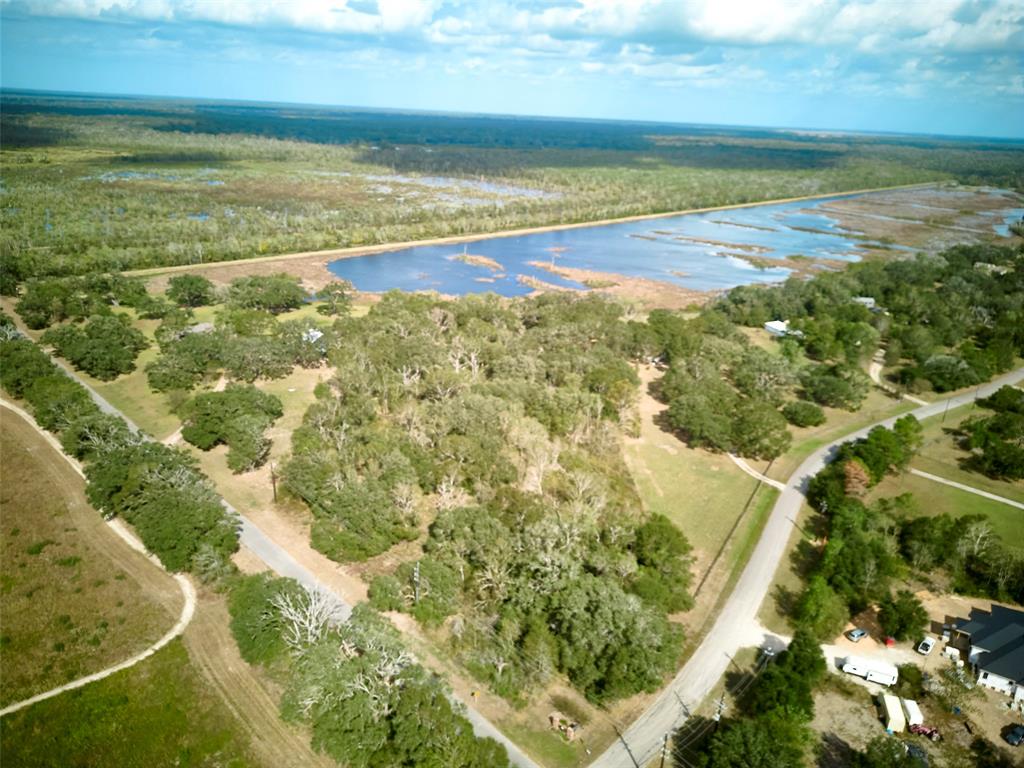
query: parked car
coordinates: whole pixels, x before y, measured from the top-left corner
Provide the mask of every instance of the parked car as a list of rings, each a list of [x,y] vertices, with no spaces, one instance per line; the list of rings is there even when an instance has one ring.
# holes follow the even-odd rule
[[[1018,725],[1005,735],[1005,740],[1011,745],[1016,747],[1021,745],[1024,740],[1024,725]]]
[[[868,635],[867,631],[861,628],[854,628],[846,633],[847,638],[852,642],[856,643]]]
[[[918,653],[926,656],[930,654],[936,643],[935,639],[931,637],[925,637],[920,643],[917,648]]]

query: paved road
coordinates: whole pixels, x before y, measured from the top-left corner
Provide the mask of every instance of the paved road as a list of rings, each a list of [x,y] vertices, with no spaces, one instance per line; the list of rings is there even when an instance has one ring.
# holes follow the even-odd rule
[[[0,717],[7,715],[39,702],[103,679],[115,673],[131,667],[151,656],[181,634],[192,620],[196,605],[196,594],[192,584],[187,577],[180,574],[171,574],[178,584],[184,599],[182,610],[178,620],[160,639],[139,653],[117,664],[18,702],[10,704],[0,710]],[[81,466],[76,460],[66,455],[58,441],[49,433],[40,428],[32,416],[17,406],[0,398],[0,406],[18,414],[27,424],[31,425],[56,452],[65,459],[78,475],[85,479]],[[164,571],[162,563],[145,549],[141,541],[118,520],[109,520],[107,525],[130,547],[141,553],[157,567]]]
[[[1019,502],[954,481],[948,479],[915,469],[910,469],[910,473],[920,477],[989,499],[997,502],[1024,509],[1024,503]]]
[[[752,628],[758,626],[757,615],[788,546],[788,540],[804,500],[807,483],[833,456],[842,443],[865,436],[875,425],[891,426],[897,416],[879,422],[824,446],[807,458],[789,478],[774,507],[760,539],[733,592],[722,609],[717,620],[693,655],[670,684],[655,701],[608,750],[592,763],[592,768],[642,768],[659,753],[664,736],[671,733],[685,718],[683,707],[696,708],[712,689],[727,669],[731,658],[740,648],[751,645]],[[920,420],[940,414],[948,407],[952,408],[972,402],[975,398],[987,396],[1003,385],[1017,383],[1024,379],[1023,367],[969,392],[921,407],[911,413]]]
[[[265,534],[262,530],[225,500],[221,499],[221,503],[227,511],[240,521],[240,541],[272,570],[282,576],[293,578],[311,588],[318,588],[329,593],[342,605],[346,617],[351,614],[351,606],[327,585],[318,580],[313,574],[297,562],[286,550]],[[486,718],[457,697],[450,695],[451,700],[463,707],[476,735],[480,737],[490,737],[505,746],[512,764],[520,768],[539,768],[538,764],[532,760]],[[84,387],[102,412],[118,416],[124,420],[131,430],[146,438],[151,439],[123,413],[92,388],[61,360],[51,356],[52,360],[68,375]],[[24,334],[25,329],[16,317],[16,321]],[[86,679],[83,685],[92,680]]]

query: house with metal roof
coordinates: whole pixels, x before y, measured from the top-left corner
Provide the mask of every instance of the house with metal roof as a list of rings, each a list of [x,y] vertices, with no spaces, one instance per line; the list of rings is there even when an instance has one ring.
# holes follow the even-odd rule
[[[977,675],[977,683],[1012,696],[1015,702],[1024,702],[1024,611],[994,604],[990,612],[972,608],[969,619],[959,621],[955,624],[956,644],[969,647],[968,660]]]

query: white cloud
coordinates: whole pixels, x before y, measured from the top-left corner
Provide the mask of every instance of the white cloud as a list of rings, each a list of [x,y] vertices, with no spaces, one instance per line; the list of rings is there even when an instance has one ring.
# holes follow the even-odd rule
[[[1019,97],[1024,60],[1024,4],[1021,0],[930,0],[926,3],[891,0],[565,0],[556,5],[540,0],[534,6],[515,0],[253,0],[0,0],[4,13],[136,23],[135,49],[168,49],[191,33],[188,24],[211,24],[240,48],[265,49],[299,60],[330,62],[333,58],[358,68],[382,61],[393,70],[430,60],[440,69],[461,73],[492,71],[522,78],[552,79],[562,70],[574,77],[701,87],[788,88],[811,94],[830,91],[889,93],[911,98],[936,92],[974,89]],[[290,42],[286,34],[247,43],[247,38],[266,30],[302,33],[301,42]]]

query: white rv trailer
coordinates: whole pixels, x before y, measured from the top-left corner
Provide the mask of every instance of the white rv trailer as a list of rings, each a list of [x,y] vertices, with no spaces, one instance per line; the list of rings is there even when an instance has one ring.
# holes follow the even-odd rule
[[[894,685],[898,679],[898,671],[895,666],[883,661],[851,656],[845,659],[842,668],[843,672],[862,677],[869,681],[888,686]]]
[[[889,694],[884,694],[882,698],[886,729],[892,733],[896,733],[903,732],[906,727],[906,723],[899,697]]]
[[[906,719],[907,726],[923,725],[924,721],[923,715],[916,701],[907,699],[901,699]]]

